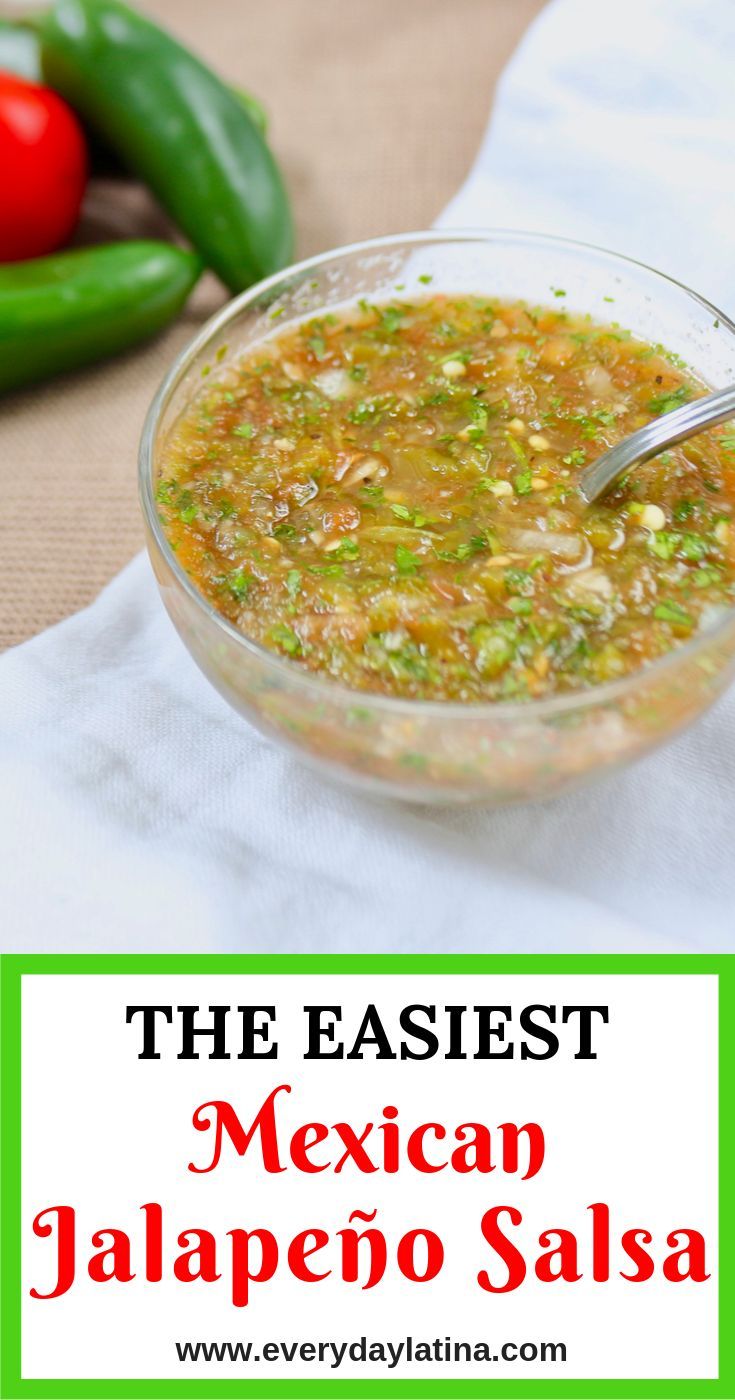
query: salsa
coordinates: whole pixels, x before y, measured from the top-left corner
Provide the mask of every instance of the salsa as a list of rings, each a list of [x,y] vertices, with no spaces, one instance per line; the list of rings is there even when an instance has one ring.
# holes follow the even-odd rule
[[[675,354],[635,338],[617,324],[603,325],[564,310],[562,288],[549,308],[471,296],[434,295],[358,305],[346,312],[322,315],[271,335],[207,382],[182,414],[165,444],[156,492],[168,543],[197,588],[236,628],[268,649],[354,690],[425,700],[472,702],[537,699],[615,680],[650,663],[705,628],[735,601],[735,432],[718,428],[659,456],[618,483],[601,504],[586,506],[575,484],[580,471],[602,451],[649,420],[706,391]]]

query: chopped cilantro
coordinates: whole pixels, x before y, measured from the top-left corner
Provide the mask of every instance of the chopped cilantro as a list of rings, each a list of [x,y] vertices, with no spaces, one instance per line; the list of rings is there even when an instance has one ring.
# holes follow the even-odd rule
[[[383,501],[384,497],[384,488],[376,484],[366,484],[360,487],[360,493],[365,503],[375,506]]]
[[[518,462],[525,466],[528,460],[524,448],[512,432],[506,432],[505,437],[512,451]]]
[[[248,595],[254,581],[252,577],[244,572],[242,569],[236,569],[226,576],[225,581],[225,586],[231,595],[239,601],[243,601]]]
[[[675,504],[673,512],[675,520],[680,522],[689,518],[693,513],[695,509],[695,505],[691,500],[685,499],[681,499]]]
[[[286,587],[290,598],[294,600],[300,591],[302,574],[298,569],[290,569],[286,576]]]
[[[721,582],[722,575],[720,570],[714,566],[709,566],[695,570],[691,576],[691,580],[696,588],[701,588],[715,586]]]
[[[427,768],[428,762],[426,755],[416,752],[409,751],[402,754],[400,760],[402,765],[419,771],[423,771]]]
[[[472,398],[469,403],[468,410],[472,425],[468,430],[468,436],[471,441],[477,441],[484,437],[488,427],[489,413],[488,407],[476,398]]]
[[[395,555],[395,561],[399,573],[403,575],[412,575],[416,573],[421,564],[421,559],[413,551],[400,544],[396,546]]]
[[[356,705],[350,707],[345,714],[349,723],[367,723],[372,722],[373,714],[371,710],[364,706]]]
[[[665,621],[678,626],[690,628],[693,626],[693,620],[689,613],[676,602],[672,600],[664,600],[654,608],[653,615],[657,620]]]
[[[344,571],[342,567],[339,563],[331,563],[322,565],[309,565],[309,572],[317,576],[338,577],[343,575]]]
[[[166,505],[170,504],[172,498],[178,491],[178,484],[174,481],[160,482],[156,490],[156,499],[159,504]]]
[[[402,320],[405,315],[405,311],[402,307],[388,306],[381,313],[381,328],[389,335],[393,334],[400,329]]]
[[[688,560],[697,562],[704,558],[709,552],[709,548],[707,542],[699,536],[689,533],[685,533],[682,538],[681,543],[681,551]]]
[[[468,541],[461,543],[455,551],[443,550],[436,550],[437,557],[446,562],[462,562],[485,549],[489,547],[487,537],[483,535],[474,536]]]
[[[272,641],[276,643],[283,651],[292,656],[297,656],[302,654],[302,646],[299,638],[293,629],[284,624],[279,624],[271,628],[269,635]]]
[[[350,421],[357,425],[375,422],[380,415],[381,411],[381,407],[377,401],[373,399],[360,401],[347,415]]]
[[[471,630],[470,639],[477,651],[476,667],[482,676],[492,678],[500,674],[512,659],[516,646],[515,624],[509,618],[507,626],[504,622],[490,623],[479,623]]]
[[[334,559],[354,561],[359,557],[359,546],[356,540],[348,537],[343,537],[336,549],[332,551]]]
[[[662,531],[650,532],[647,543],[649,551],[659,558],[666,561],[673,558],[682,539],[681,535],[676,532]]]
[[[651,400],[648,405],[649,411],[656,415],[661,415],[674,410],[679,407],[688,400],[690,393],[688,386],[682,385],[676,389],[668,392]]]

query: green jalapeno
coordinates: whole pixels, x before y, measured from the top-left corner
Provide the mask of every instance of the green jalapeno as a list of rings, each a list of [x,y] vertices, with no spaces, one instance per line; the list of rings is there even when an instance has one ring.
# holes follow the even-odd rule
[[[34,260],[0,266],[0,391],[12,389],[113,355],[156,333],[179,312],[200,274],[202,265],[199,256],[161,241],[128,241],[92,248],[76,250]]]
[[[43,81],[40,44],[31,18],[26,23],[10,21],[0,18],[0,69],[39,83]],[[267,134],[268,118],[263,104],[253,94],[233,86],[231,91],[243,106],[263,136]],[[104,173],[108,173],[107,165],[113,166],[113,159],[110,154],[106,162]],[[122,171],[118,164],[117,171]]]
[[[38,23],[44,77],[116,153],[124,165],[147,183],[167,212],[233,293],[283,266],[292,256],[292,225],[288,201],[278,168],[257,126],[241,100],[197,58],[157,26],[117,0],[58,0]]]

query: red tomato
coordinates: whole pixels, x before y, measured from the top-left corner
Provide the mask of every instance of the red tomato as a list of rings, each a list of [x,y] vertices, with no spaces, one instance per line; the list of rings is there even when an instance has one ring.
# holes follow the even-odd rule
[[[76,226],[87,179],[87,154],[85,138],[78,119],[63,99],[50,89],[5,72],[0,72],[0,171],[2,175],[2,196],[0,200],[0,263],[34,258],[50,253],[66,242]]]

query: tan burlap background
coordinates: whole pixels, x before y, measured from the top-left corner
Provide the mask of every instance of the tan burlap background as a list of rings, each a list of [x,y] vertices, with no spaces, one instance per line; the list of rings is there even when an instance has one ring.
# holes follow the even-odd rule
[[[255,92],[267,105],[273,146],[283,166],[294,203],[300,257],[355,239],[428,226],[463,180],[483,131],[499,71],[544,0],[203,0],[145,0],[150,11],[198,49],[232,81]],[[208,277],[178,323],[156,341],[119,360],[4,399],[0,405],[0,646],[14,645],[87,604],[142,544],[135,482],[137,441],[147,405],[166,368],[197,326],[224,298],[220,287]],[[107,181],[90,189],[82,235],[84,241],[165,231],[165,225],[142,189]]]

